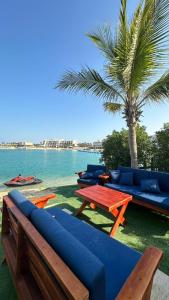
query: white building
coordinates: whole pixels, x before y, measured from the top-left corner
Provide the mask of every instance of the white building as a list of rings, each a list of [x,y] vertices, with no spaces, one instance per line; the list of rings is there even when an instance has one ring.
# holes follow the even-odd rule
[[[95,141],[97,142],[93,142],[93,149],[102,149],[102,141]]]
[[[42,146],[45,148],[49,148],[47,147],[52,148],[58,148],[59,146],[59,141],[57,140],[45,140],[42,142]]]
[[[32,147],[34,144],[32,142],[26,141],[22,141],[24,142],[20,142],[16,143],[18,144],[18,147]]]
[[[72,140],[65,140],[62,139],[58,140],[45,140],[42,142],[42,146],[48,148],[46,147],[53,148],[71,148],[77,145],[77,142]]]

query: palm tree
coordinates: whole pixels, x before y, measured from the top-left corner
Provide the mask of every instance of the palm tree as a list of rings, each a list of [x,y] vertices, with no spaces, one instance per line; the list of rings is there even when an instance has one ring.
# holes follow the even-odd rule
[[[169,29],[169,0],[141,0],[136,9],[129,23],[126,11],[127,0],[121,0],[121,4],[118,28],[113,36],[110,27],[107,26],[99,29],[95,32],[87,35],[96,45],[103,54],[106,60],[104,67],[104,74],[103,78],[97,71],[88,67],[83,67],[80,72],[70,71],[66,72],[58,82],[56,88],[75,92],[82,90],[103,99],[103,103],[104,109],[113,113],[121,112],[129,130],[129,142],[131,161],[131,167],[138,167],[137,149],[136,128],[143,111],[143,106],[151,102],[160,103],[169,97],[169,71],[164,71],[167,55],[167,41]],[[164,72],[163,76],[161,72]]]

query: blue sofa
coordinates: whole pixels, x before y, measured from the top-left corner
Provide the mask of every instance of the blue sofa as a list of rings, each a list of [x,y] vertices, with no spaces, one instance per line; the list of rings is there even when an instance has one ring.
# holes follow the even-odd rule
[[[9,197],[20,211],[23,212],[21,216],[9,202],[8,197],[4,197],[4,205],[10,205],[5,212],[10,210],[18,218],[17,223],[21,221],[24,231],[24,226],[28,230],[26,234],[28,239],[30,234],[31,243],[33,242],[36,249],[36,262],[44,255],[43,250],[47,254],[50,249],[47,249],[47,245],[41,248],[39,233],[54,250],[89,291],[89,298],[84,299],[97,300],[127,299],[131,298],[131,292],[134,299],[149,299],[152,280],[156,269],[162,256],[162,251],[155,248],[150,248],[146,250],[144,255],[128,247],[88,224],[70,215],[58,208],[54,207],[43,209],[38,208],[24,197],[20,192],[14,190],[9,193]],[[44,282],[41,286],[41,293],[43,288],[50,289],[50,286]],[[53,265],[51,266],[48,259],[47,270],[53,272]],[[32,225],[37,229],[38,235],[32,227]],[[152,269],[147,272],[150,263]],[[58,258],[57,259],[56,269],[59,265]],[[76,299],[71,296],[65,299]],[[37,235],[37,241],[32,239]],[[3,232],[9,232],[3,228]],[[63,287],[63,277],[62,279],[62,289]],[[5,234],[5,240],[8,238]],[[53,255],[51,260],[54,261]],[[47,297],[42,299],[50,299]],[[38,251],[40,254],[38,257]],[[24,215],[25,219],[22,217]]]
[[[168,215],[169,213],[169,173],[158,172],[154,171],[149,171],[142,169],[137,169],[126,167],[119,167],[120,174],[125,173],[133,173],[133,181],[134,179],[133,185],[127,186],[129,185],[122,185],[117,182],[118,183],[113,183],[110,178],[110,182],[105,184],[106,187],[110,188],[133,195],[133,202],[137,203],[138,204],[152,209]],[[157,179],[159,184],[160,192],[160,193],[143,192],[142,193],[140,183],[141,185],[141,180],[145,180],[143,179]]]
[[[83,172],[78,172],[79,178],[77,180],[78,185],[81,187],[91,186],[99,183],[99,175],[101,175],[106,172],[106,167],[103,165],[94,165],[88,164],[87,166],[87,170]]]

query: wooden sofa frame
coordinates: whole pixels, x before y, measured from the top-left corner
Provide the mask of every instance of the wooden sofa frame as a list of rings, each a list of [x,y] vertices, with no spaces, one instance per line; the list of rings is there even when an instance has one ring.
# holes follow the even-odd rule
[[[89,300],[89,292],[86,288],[41,235],[32,224],[15,205],[8,195],[3,198],[2,223],[2,242],[6,261],[11,272],[13,280],[19,300],[25,300]],[[126,281],[116,298],[116,300],[125,300],[129,299],[138,300],[146,300],[150,299],[153,277],[162,257],[162,251],[151,246],[150,248],[146,249],[143,255]]]
[[[156,206],[149,203],[146,203],[133,197],[133,198],[132,202],[136,204],[147,208],[157,212],[161,214],[168,215],[169,215],[169,210],[166,210]]]

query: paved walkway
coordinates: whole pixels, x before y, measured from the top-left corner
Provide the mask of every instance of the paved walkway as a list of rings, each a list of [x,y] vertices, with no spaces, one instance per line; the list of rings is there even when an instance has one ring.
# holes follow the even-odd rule
[[[151,297],[151,300],[169,300],[169,276],[168,276],[164,273],[159,270],[158,269],[155,275],[153,285]]]

